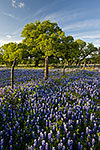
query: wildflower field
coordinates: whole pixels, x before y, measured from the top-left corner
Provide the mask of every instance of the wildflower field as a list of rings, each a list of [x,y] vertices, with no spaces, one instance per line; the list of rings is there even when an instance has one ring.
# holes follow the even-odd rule
[[[20,69],[15,69],[15,86],[14,90],[10,89],[10,70],[9,69],[5,70],[0,70],[0,124],[0,138],[1,136],[0,149],[3,150],[64,150],[100,150],[100,71],[91,71],[83,70],[71,72],[67,72],[65,76],[62,76],[62,72],[59,70],[50,70],[49,76],[49,80],[44,80],[44,70]]]

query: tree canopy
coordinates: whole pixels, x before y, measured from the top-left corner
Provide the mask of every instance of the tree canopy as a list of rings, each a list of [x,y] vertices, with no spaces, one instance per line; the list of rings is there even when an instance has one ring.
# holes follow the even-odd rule
[[[58,23],[53,23],[48,20],[42,22],[38,21],[35,21],[35,23],[31,23],[26,25],[25,26],[22,32],[22,37],[24,37],[23,43],[25,43],[29,48],[29,53],[34,56],[39,53],[43,55],[44,55],[45,59],[45,63],[46,69],[45,67],[46,73],[45,78],[47,78],[48,74],[48,56],[55,55],[56,55],[58,50],[61,50],[57,47],[59,47],[63,37],[65,36],[63,31],[61,29],[57,24]]]
[[[26,24],[22,32],[22,37],[24,37],[23,43],[25,43],[28,47],[29,45],[29,53],[34,56],[34,54],[35,56],[37,52],[38,53],[42,52],[42,55],[47,56],[49,56],[55,53],[56,53],[57,47],[59,44],[61,40],[61,39],[64,35],[64,33],[57,24],[58,23],[52,23],[48,20],[42,22],[38,21],[35,21],[35,23]]]
[[[24,62],[29,61],[28,58],[29,56],[30,60],[34,61],[36,67],[37,66],[38,66],[40,60],[44,60],[45,58],[49,56],[50,58],[57,58],[58,61],[60,57],[61,59],[62,57],[63,63],[68,62],[66,63],[72,64],[73,62],[77,64],[77,63],[81,62],[85,59],[90,58],[88,57],[94,58],[90,60],[93,60],[95,57],[98,63],[99,62],[99,58],[98,54],[100,54],[98,51],[99,49],[94,46],[93,43],[88,43],[88,44],[84,41],[80,39],[77,39],[75,42],[74,39],[71,35],[65,36],[65,34],[62,30],[58,25],[58,24],[54,22],[50,22],[50,20],[46,20],[42,22],[38,20],[33,23],[26,24],[22,31],[21,35],[23,38],[22,43],[19,43],[19,44],[11,42],[7,44],[4,44],[0,49],[0,62],[4,62],[9,65],[11,65],[15,58],[16,57],[18,58],[16,59],[18,63],[26,63]],[[52,59],[53,62],[54,59]]]
[[[7,65],[11,65],[13,62],[15,58],[16,47],[16,43],[10,42],[12,43],[4,44],[1,48],[3,56],[3,58],[5,62]]]
[[[1,50],[4,62],[8,65],[6,66],[11,66],[16,56],[17,60],[16,58],[17,62],[17,63],[22,61],[22,59],[25,59],[23,58],[28,57],[28,53],[26,45],[22,43],[16,44],[18,43],[9,42],[11,43],[5,44],[1,47]]]
[[[78,43],[80,52],[79,53],[79,57],[80,61],[82,61],[86,58],[90,56],[93,52],[97,51],[97,49],[98,48],[94,47],[93,43],[91,43],[85,44],[87,43],[83,41],[79,39],[75,41]]]

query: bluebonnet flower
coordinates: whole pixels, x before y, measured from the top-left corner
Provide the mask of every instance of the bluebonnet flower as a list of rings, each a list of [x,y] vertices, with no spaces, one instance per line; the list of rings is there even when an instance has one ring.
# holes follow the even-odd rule
[[[60,135],[60,131],[57,131],[57,139],[59,139]]]
[[[42,132],[40,132],[40,137],[43,141],[44,137],[44,136]]]
[[[78,146],[77,136],[80,136],[80,140],[84,141],[84,137],[88,138],[88,144],[91,140],[93,138],[95,139],[95,143],[99,143],[100,139],[99,132],[100,131],[99,126],[99,122],[100,120],[96,113],[100,109],[93,100],[95,98],[91,98],[91,95],[93,93],[93,95],[96,95],[96,88],[95,83],[91,84],[88,84],[89,80],[93,80],[94,79],[90,79],[86,74],[85,77],[82,73],[78,73],[77,76],[73,74],[73,78],[72,76],[71,79],[74,82],[69,84],[71,86],[67,85],[69,78],[67,79],[61,79],[60,92],[58,86],[54,82],[53,80],[43,81],[42,87],[41,85],[37,84],[39,80],[38,79],[35,83],[35,80],[30,83],[21,85],[23,88],[24,93],[30,93],[29,94],[30,95],[26,96],[25,102],[23,105],[20,101],[20,104],[14,109],[12,109],[12,105],[8,104],[4,105],[7,107],[2,107],[2,111],[7,111],[6,115],[7,116],[3,115],[2,119],[5,117],[6,121],[4,125],[2,125],[2,132],[3,130],[2,138],[7,139],[10,135],[17,134],[18,131],[19,136],[18,134],[19,139],[24,136],[26,137],[25,141],[29,142],[29,138],[32,137],[37,140],[37,144],[32,143],[30,139],[30,143],[34,145],[33,146],[32,149],[34,149],[40,146],[41,149],[56,149],[53,144],[55,144],[56,141],[52,139],[54,138],[58,136],[61,149],[73,149],[73,145],[74,144]],[[23,96],[22,91],[17,88],[18,92],[13,99],[14,100],[17,96],[17,94],[20,98]],[[71,91],[75,92],[76,87],[77,89],[77,93],[80,93],[80,97],[70,93]],[[42,141],[49,137],[49,139],[50,139],[48,143],[45,142],[45,146],[44,147]],[[10,139],[8,140],[8,144],[9,146],[9,141],[11,141],[12,147],[14,139]],[[80,150],[84,148],[82,147],[86,144],[84,142],[83,146],[80,142]],[[84,123],[87,128],[85,133],[83,130],[84,128]],[[65,143],[70,139],[69,146]],[[61,134],[56,136],[56,132],[58,133],[59,130]],[[36,132],[36,137],[32,134],[33,130],[35,134]],[[93,145],[90,143],[93,148],[95,148],[96,144]],[[73,101],[73,102],[70,103],[70,96]],[[77,128],[78,129],[83,132],[77,132]],[[28,146],[29,145],[25,143],[26,148],[26,150]],[[10,98],[12,91],[11,93],[7,95]],[[18,143],[17,138],[16,139],[15,143],[17,144]],[[78,82],[74,80],[78,77]],[[91,89],[91,94],[89,94],[88,94],[90,91]],[[72,142],[71,138],[73,139],[73,143],[72,145]],[[38,89],[36,86],[34,85],[38,85]],[[65,92],[68,92],[68,96],[67,98],[67,93]],[[78,126],[75,126],[76,122]],[[48,84],[49,81],[50,87]],[[26,99],[29,97],[29,100]],[[29,123],[26,121],[29,120]],[[36,94],[32,93],[36,92]],[[30,92],[31,90],[31,95]],[[75,121],[78,120],[77,122]],[[63,135],[64,137],[61,136]],[[46,146],[47,143],[47,148]]]
[[[96,144],[95,143],[95,139],[93,137],[92,141],[92,145]]]
[[[98,140],[100,143],[100,136],[98,136]]]
[[[46,142],[45,146],[45,150],[48,150],[48,143]]]
[[[75,140],[76,136],[75,132],[73,135],[73,140]]]
[[[78,148],[77,146],[78,150],[80,150],[81,144],[82,143],[78,142]]]
[[[11,146],[10,144],[10,150],[14,149],[13,148],[12,144]]]
[[[35,148],[37,144],[37,140],[35,138],[34,140],[34,148]]]
[[[20,137],[21,144],[23,141],[23,137]]]

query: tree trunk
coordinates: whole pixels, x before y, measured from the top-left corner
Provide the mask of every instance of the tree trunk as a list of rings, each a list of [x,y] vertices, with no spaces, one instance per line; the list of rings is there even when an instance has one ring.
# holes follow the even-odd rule
[[[78,64],[80,64],[80,60],[77,60],[76,63],[76,67],[77,67],[81,66]]]
[[[13,90],[14,86],[14,69],[16,62],[16,57],[12,65],[11,70],[11,87]]]
[[[90,64],[88,60],[88,67],[89,69],[89,64]]]
[[[94,63],[94,69],[95,67],[95,61]]]
[[[68,61],[68,65],[69,67],[71,63],[69,62],[71,61]]]
[[[35,60],[35,67],[38,67],[39,61],[40,60]]]
[[[45,74],[44,75],[46,81],[48,78],[48,56],[46,56],[45,59]]]
[[[79,67],[81,70],[81,61],[79,59]]]
[[[65,74],[66,63],[64,63],[63,72],[63,77]]]
[[[83,66],[83,70],[85,70],[86,63],[86,59],[85,58]]]
[[[78,64],[78,59],[76,62],[76,68]]]

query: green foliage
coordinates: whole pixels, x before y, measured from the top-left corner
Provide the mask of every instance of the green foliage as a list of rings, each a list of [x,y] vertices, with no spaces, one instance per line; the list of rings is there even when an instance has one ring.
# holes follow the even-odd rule
[[[5,60],[6,65],[11,66],[16,56],[15,54],[16,50],[16,46],[17,44],[12,42],[11,43],[5,44],[0,48],[2,48],[3,58],[4,62]]]
[[[71,36],[66,36],[68,37],[64,37],[62,40],[61,45],[61,51],[60,56],[63,60],[63,64],[64,63],[67,61],[68,62],[72,62],[78,57],[79,51],[79,47],[77,43],[78,42],[75,42],[73,37]]]
[[[89,57],[91,57],[91,61],[94,63],[95,62],[100,63],[100,48],[97,49],[92,43],[90,43],[86,44],[86,42],[82,40],[78,39],[75,42],[74,39],[71,35],[70,37],[70,35],[66,37],[64,32],[62,30],[58,25],[57,23],[53,23],[48,20],[46,20],[42,22],[37,20],[34,23],[26,24],[22,31],[21,36],[24,38],[21,44],[20,42],[19,44],[11,42],[12,43],[4,44],[0,49],[0,63],[6,63],[6,65],[11,66],[13,61],[14,61],[15,57],[17,57],[17,63],[26,63],[28,64],[34,62],[36,67],[38,66],[39,62],[40,61],[45,60],[43,59],[47,56],[51,57],[51,56],[56,58],[57,60],[56,62],[58,62],[59,58],[62,58],[64,64],[65,63],[72,64],[73,62],[77,64],[81,62]],[[55,62],[55,60],[53,59],[52,60],[54,64]],[[30,57],[30,59],[27,58]]]
[[[97,51],[97,48],[95,47],[94,46],[92,43],[88,43],[86,46],[86,42],[83,41],[79,39],[75,41],[78,43],[80,52],[79,51],[79,56],[78,56],[80,60],[81,61],[82,61],[88,57],[92,55],[92,53]]]
[[[16,50],[15,54],[17,58],[17,61],[21,62],[23,59],[28,58],[29,54],[27,48],[27,46],[25,44],[21,43],[20,43],[16,45]]]
[[[3,64],[3,58],[2,49],[0,47],[0,64]]]
[[[77,39],[76,42],[78,43],[79,47],[80,50],[84,49],[85,45],[86,47],[86,42],[79,39]]]
[[[23,43],[25,43],[29,48],[29,52],[31,56],[32,54],[32,56],[40,58],[41,57],[44,55],[45,56],[49,56],[53,54],[57,55],[56,54],[57,48],[60,42],[62,37],[64,36],[64,32],[62,32],[62,30],[58,27],[57,23],[52,23],[48,20],[42,22],[38,21],[35,21],[35,23],[31,23],[26,25],[25,26],[22,32],[22,37],[24,37]]]
[[[16,58],[17,63],[21,62],[25,57],[29,57],[28,56],[27,46],[25,44],[21,43],[17,44],[17,43],[10,42],[12,43],[5,44],[1,47],[3,59],[7,66],[11,66],[16,56],[17,60]]]
[[[91,63],[92,63],[96,64],[94,63],[100,64],[100,47],[96,50],[98,51],[96,51],[91,54],[91,58],[90,59]]]

